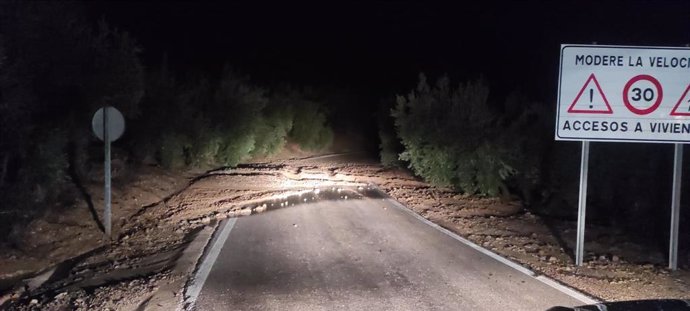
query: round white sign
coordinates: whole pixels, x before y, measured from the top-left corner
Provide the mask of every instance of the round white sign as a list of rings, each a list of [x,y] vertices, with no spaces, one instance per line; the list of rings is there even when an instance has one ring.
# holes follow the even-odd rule
[[[121,112],[113,107],[109,106],[100,108],[94,115],[92,119],[92,129],[94,133],[100,140],[104,140],[104,108],[107,108],[107,122],[109,137],[109,141],[112,142],[116,140],[121,137],[124,132],[125,126],[125,121],[123,116]]]

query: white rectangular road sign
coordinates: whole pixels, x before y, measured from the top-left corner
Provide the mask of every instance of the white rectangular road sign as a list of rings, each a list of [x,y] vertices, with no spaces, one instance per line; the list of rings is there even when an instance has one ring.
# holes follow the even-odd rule
[[[587,45],[561,45],[556,134],[555,140],[573,140],[639,142],[676,143],[690,142],[690,48]]]

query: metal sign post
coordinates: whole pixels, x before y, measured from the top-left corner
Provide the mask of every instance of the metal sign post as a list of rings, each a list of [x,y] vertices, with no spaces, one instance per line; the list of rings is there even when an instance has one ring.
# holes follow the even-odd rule
[[[586,211],[587,188],[588,178],[589,147],[590,141],[582,141],[580,181],[578,211],[577,235],[576,250],[576,265],[580,266],[583,264],[584,250],[585,227]]]
[[[681,184],[682,171],[683,153],[683,144],[676,143],[674,147],[674,162],[673,185],[672,195],[671,216],[670,236],[669,253],[669,269],[673,270],[677,270],[678,262],[678,248],[679,228],[680,206]]]
[[[105,181],[104,194],[104,223],[105,233],[107,237],[111,237],[111,152],[110,147],[111,147],[108,123],[108,111],[111,107],[106,106],[103,110],[102,118],[103,122],[104,152],[105,157],[104,164],[104,176]]]
[[[119,138],[124,133],[124,119],[121,113],[113,107],[107,106],[98,110],[94,115],[92,121],[92,128],[95,135],[104,142],[104,206],[103,223],[105,231],[105,235],[110,239],[112,233],[111,208],[111,143]]]

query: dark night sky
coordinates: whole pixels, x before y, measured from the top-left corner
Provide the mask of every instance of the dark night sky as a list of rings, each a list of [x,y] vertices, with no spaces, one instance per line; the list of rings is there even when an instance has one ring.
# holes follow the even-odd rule
[[[344,86],[375,96],[404,92],[414,87],[419,71],[434,77],[447,72],[455,81],[484,75],[494,92],[502,93],[520,86],[541,101],[552,101],[555,96],[559,43],[584,43],[646,45],[682,45],[690,42],[690,1],[657,1],[627,1],[599,3],[604,1],[573,1],[513,2],[479,1],[472,5],[459,2],[454,4],[431,4],[416,2],[337,2],[276,4],[267,2],[237,3],[148,2],[144,3],[120,2],[99,2],[91,4],[89,8],[94,17],[104,16],[110,23],[131,33],[144,48],[143,57],[147,66],[157,65],[163,53],[167,51],[171,64],[179,71],[196,71],[217,72],[225,62],[261,83],[284,81],[300,84]]]

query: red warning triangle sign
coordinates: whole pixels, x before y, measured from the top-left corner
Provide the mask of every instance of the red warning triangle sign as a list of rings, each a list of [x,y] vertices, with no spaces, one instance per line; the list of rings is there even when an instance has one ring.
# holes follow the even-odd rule
[[[690,89],[690,85],[688,85],[688,86],[685,90],[675,106],[674,107],[670,114],[670,115],[675,116],[690,116],[690,98],[689,93]]]
[[[601,88],[594,74],[591,74],[567,111],[569,113],[578,113],[601,114],[611,114],[613,113],[612,109]]]

